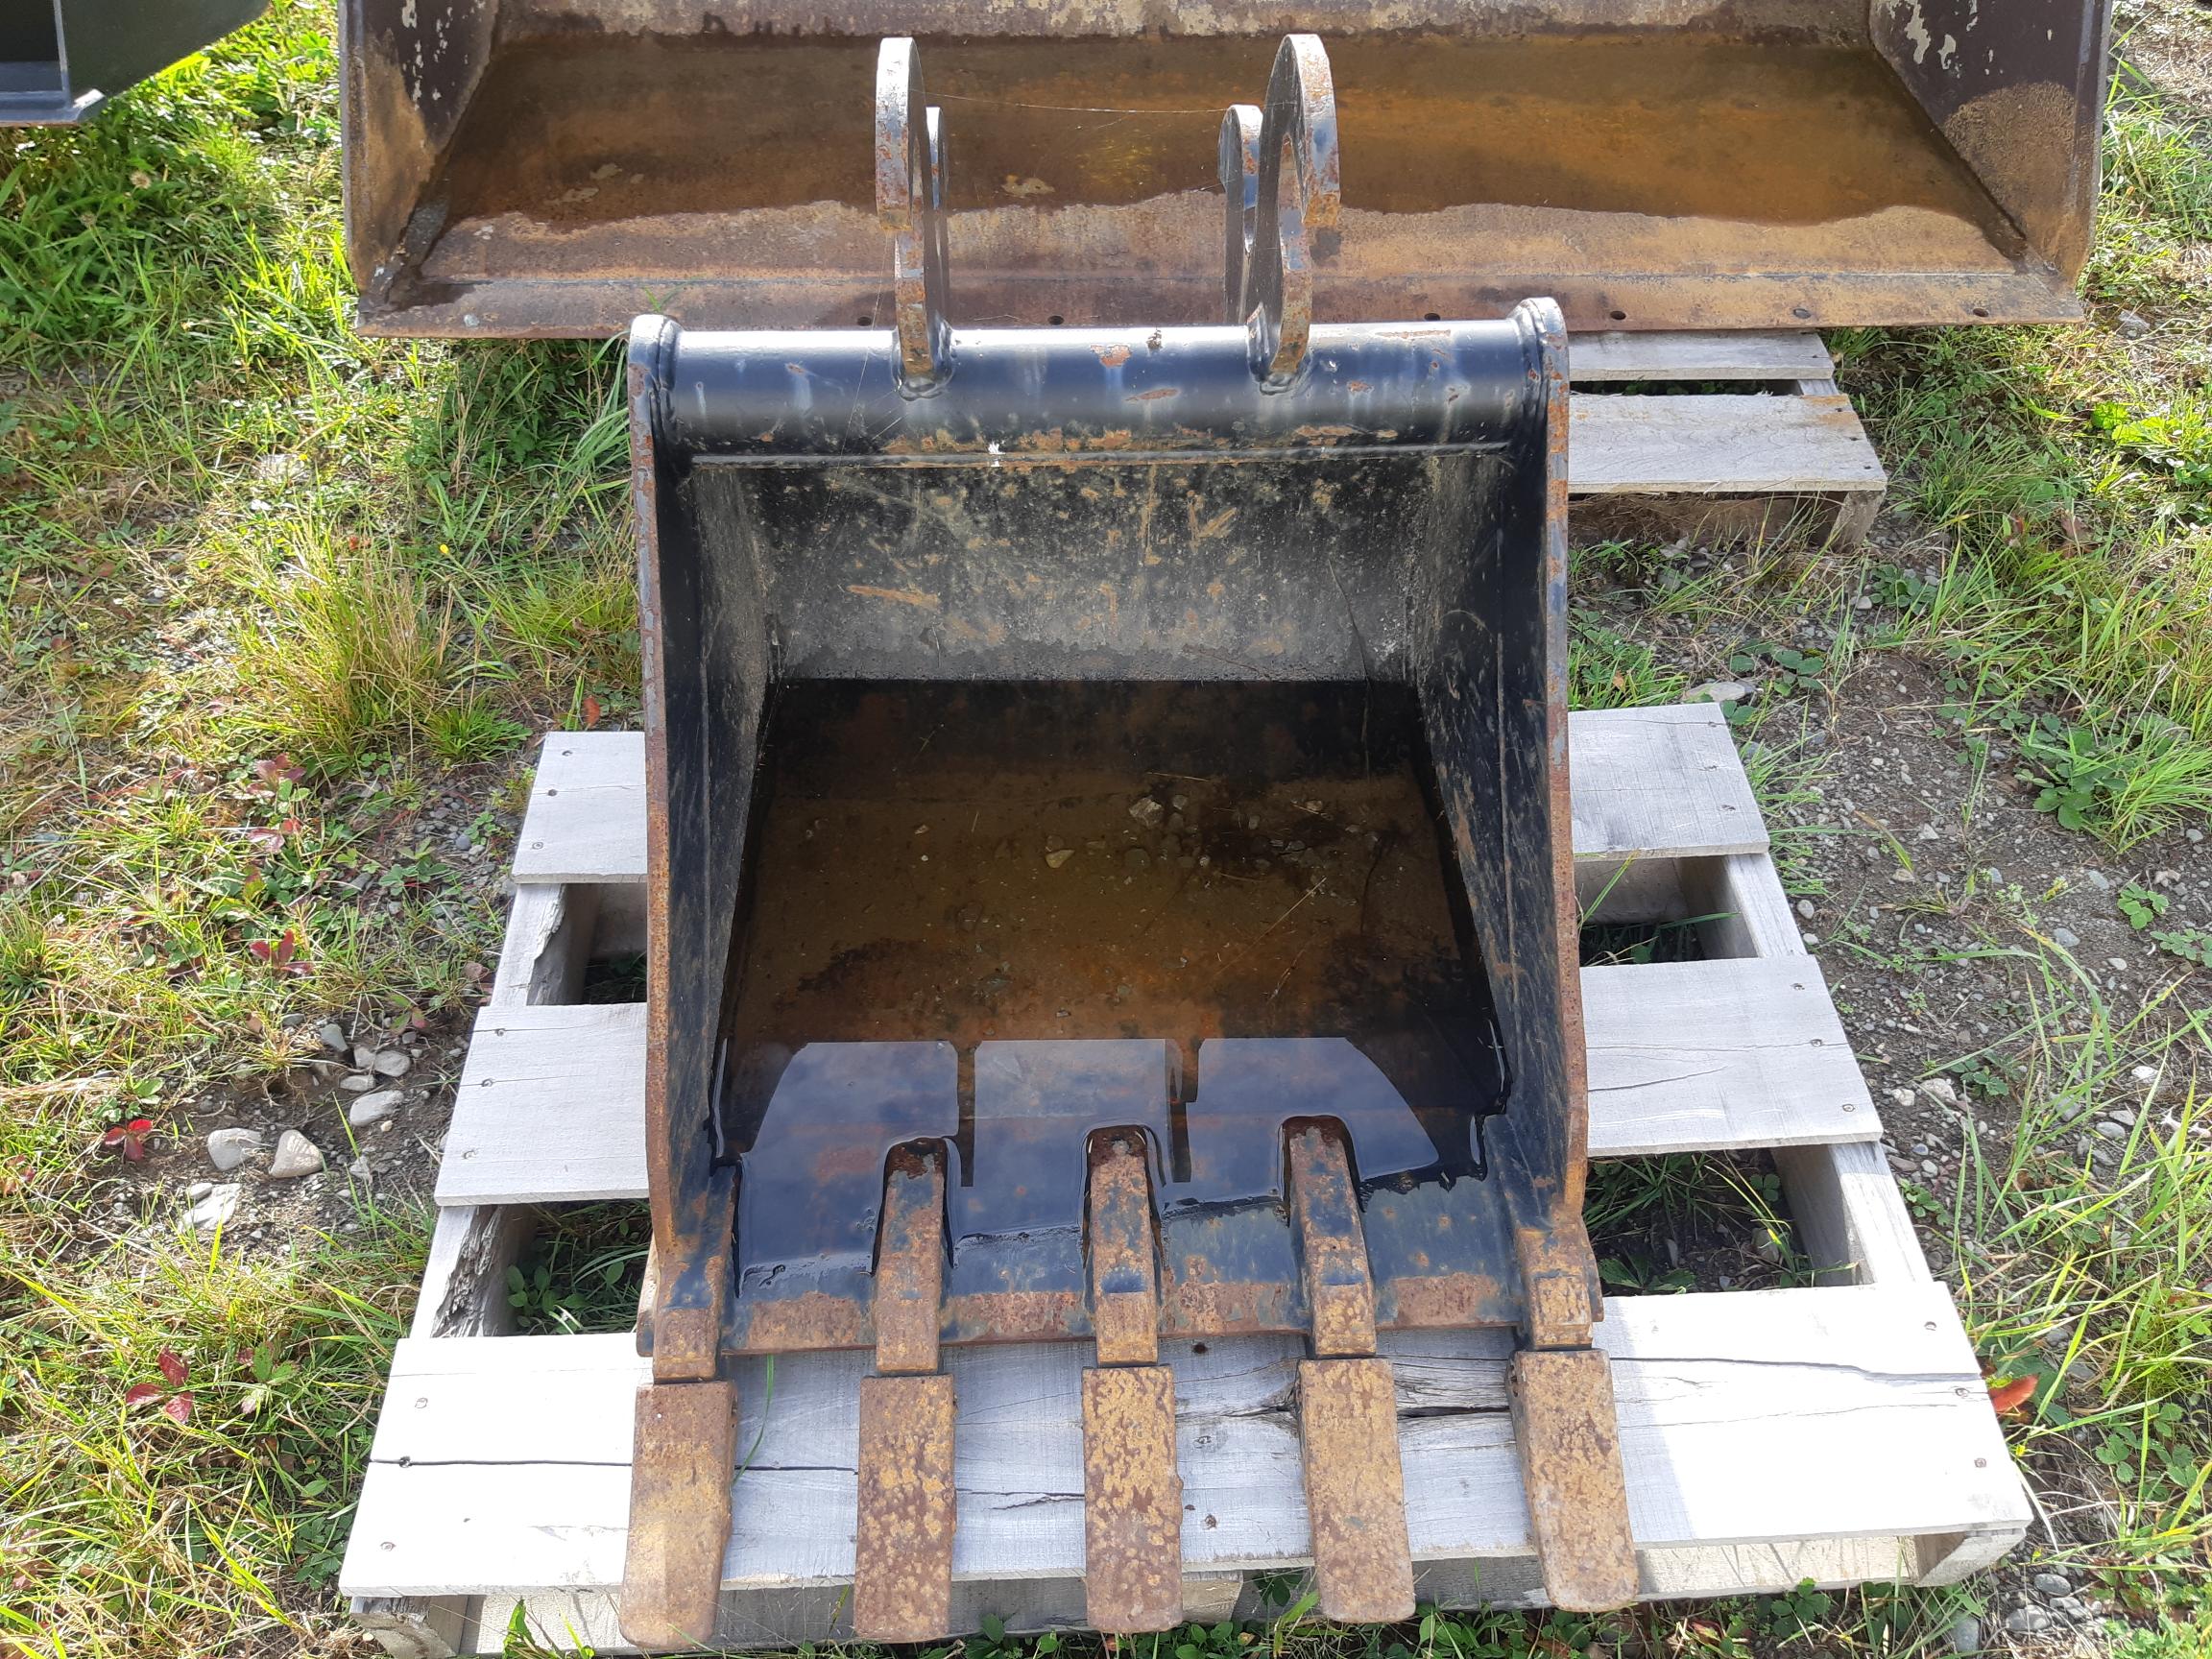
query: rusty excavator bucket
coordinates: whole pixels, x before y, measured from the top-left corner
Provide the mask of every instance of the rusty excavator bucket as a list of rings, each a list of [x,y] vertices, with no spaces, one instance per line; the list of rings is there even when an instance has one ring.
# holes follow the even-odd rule
[[[650,310],[695,327],[861,327],[889,321],[865,136],[877,37],[917,36],[961,143],[943,204],[965,320],[1000,326],[1205,325],[1215,317],[1214,212],[1206,156],[1216,112],[1265,76],[1277,35],[1300,12],[1249,0],[969,4],[933,0],[343,0],[348,246],[368,333],[607,336]],[[1503,317],[1527,293],[1555,294],[1574,329],[1779,328],[2066,320],[2091,236],[2111,0],[1329,0],[1308,26],[1325,27],[1342,98],[1344,247],[1324,258],[1326,321]]]
[[[1262,107],[1232,107],[1207,140],[1229,274],[1212,324],[959,328],[950,321],[943,116],[923,102],[915,42],[883,41],[877,69],[875,204],[892,275],[879,327],[702,333],[655,315],[635,325],[628,373],[640,538],[650,817],[649,1144],[657,1288],[639,1326],[653,1379],[640,1389],[622,1625],[643,1647],[681,1646],[711,1635],[730,1532],[737,1358],[834,1348],[873,1355],[857,1402],[854,1635],[915,1642],[950,1632],[958,1403],[940,1356],[950,1343],[1089,1343],[1083,1389],[1089,1619],[1105,1631],[1165,1630],[1183,1618],[1172,1357],[1177,1346],[1246,1333],[1304,1335],[1298,1392],[1319,1607],[1340,1621],[1395,1621],[1415,1608],[1390,1368],[1378,1333],[1446,1326],[1514,1330],[1517,1434],[1550,1597],[1571,1609],[1620,1605],[1638,1590],[1594,1261],[1581,1220],[1587,1126],[1567,784],[1564,328],[1549,301],[1489,322],[1315,322],[1317,266],[1357,229],[1339,203],[1338,126],[1328,58],[1304,35],[1284,41]]]

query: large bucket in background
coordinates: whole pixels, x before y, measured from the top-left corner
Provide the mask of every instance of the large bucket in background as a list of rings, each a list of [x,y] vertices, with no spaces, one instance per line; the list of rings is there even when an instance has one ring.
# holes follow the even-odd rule
[[[641,1335],[656,1380],[640,1396],[624,1629],[648,1646],[706,1637],[723,1570],[734,1359],[801,1350],[872,1350],[876,1375],[859,1382],[854,1634],[928,1641],[950,1633],[955,1406],[940,1345],[1048,1341],[1094,1344],[1085,1397],[1089,1619],[1104,1630],[1164,1630],[1182,1620],[1173,1398],[1164,1343],[1302,1334],[1301,1426],[1321,1610],[1337,1620],[1402,1620],[1414,1610],[1390,1371],[1379,1331],[1508,1328],[1529,1506],[1554,1602],[1616,1606],[1636,1590],[1595,1264],[1581,1220],[1587,1126],[1566,754],[1565,333],[1545,301],[1493,323],[1312,324],[1313,245],[1340,216],[1328,63],[1310,36],[1284,43],[1265,108],[1234,107],[1219,126],[1234,325],[951,329],[937,201],[938,111],[919,108],[912,42],[885,42],[878,76],[878,209],[897,237],[886,328],[712,332],[641,319],[629,364],[640,539],[649,797],[647,1128],[657,1275]]]
[[[1323,321],[1499,317],[1528,293],[1555,295],[1575,329],[1765,328],[2071,318],[2096,201],[2110,0],[1337,0],[1305,11],[1241,0],[1190,7],[1111,0],[986,6],[907,0],[343,0],[349,247],[369,333],[605,336],[649,309],[697,327],[852,327],[887,318],[867,155],[875,39],[889,33],[921,36],[935,91],[958,128],[946,199],[958,323],[1042,327],[1060,318],[1152,325],[1217,321],[1210,130],[1221,106],[1262,80],[1284,27],[1323,31],[1335,70],[1344,137],[1344,248],[1324,261]]]
[[[268,0],[10,0],[0,11],[0,125],[64,125],[87,119],[111,96],[260,15]]]

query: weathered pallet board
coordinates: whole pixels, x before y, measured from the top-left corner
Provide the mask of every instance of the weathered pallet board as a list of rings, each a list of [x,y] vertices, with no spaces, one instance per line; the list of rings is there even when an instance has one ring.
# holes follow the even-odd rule
[[[1678,333],[1616,331],[1574,336],[1570,343],[1570,377],[1575,385],[1628,382],[1759,381],[1787,383],[1829,378],[1834,373],[1832,359],[1818,334],[1805,332]]]
[[[1940,1287],[1905,1286],[1610,1299],[1598,1337],[1612,1356],[1635,1537],[1646,1548],[2004,1527],[2022,1520],[2022,1498],[1993,1413],[1957,1409],[1986,1395],[1974,1356]],[[402,1343],[374,1446],[351,1559],[372,1563],[380,1592],[445,1596],[533,1586],[606,1589],[619,1582],[626,1520],[631,1395],[649,1370],[623,1335]],[[1080,1576],[1083,1559],[1079,1376],[1091,1358],[1084,1344],[947,1351],[960,1402],[954,1575],[970,1582]],[[1179,1459],[1186,1501],[1184,1560],[1192,1571],[1297,1567],[1309,1549],[1294,1401],[1296,1339],[1244,1338],[1165,1350],[1176,1372]],[[869,1367],[865,1354],[782,1357],[771,1395],[757,1365],[741,1372],[742,1445],[758,1448],[733,1486],[735,1522],[723,1576],[733,1588],[844,1583],[853,1574],[856,1381]],[[1503,1389],[1510,1336],[1499,1332],[1394,1334],[1411,1546],[1418,1562],[1522,1556],[1533,1550]]]
[[[1617,396],[1575,394],[1571,399],[1570,489],[1572,494],[1853,494],[1886,488],[1887,475],[1848,398],[1840,395],[1759,395]]]

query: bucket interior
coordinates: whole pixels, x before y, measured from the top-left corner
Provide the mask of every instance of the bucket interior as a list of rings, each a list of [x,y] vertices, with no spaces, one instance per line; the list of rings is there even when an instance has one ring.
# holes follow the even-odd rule
[[[1791,7],[1786,28],[1512,28],[1480,12],[1446,30],[1322,28],[1334,77],[1342,149],[1343,246],[1323,267],[1318,314],[1337,320],[1501,315],[1528,292],[1557,293],[1573,327],[1784,326],[2068,314],[2064,260],[2000,204],[2009,185],[1967,160],[1871,38],[1861,4]],[[888,276],[873,208],[873,37],[580,28],[573,5],[556,18],[506,17],[448,144],[411,190],[416,218],[404,262],[372,286],[373,326],[557,332],[620,327],[649,286],[654,305],[693,325],[847,326],[886,313]],[[1223,108],[1263,90],[1276,38],[1260,31],[1182,36],[920,36],[927,96],[945,111],[954,321],[972,325],[1215,322],[1221,303],[1214,134]],[[2011,132],[2014,152],[2065,141],[2048,127]]]

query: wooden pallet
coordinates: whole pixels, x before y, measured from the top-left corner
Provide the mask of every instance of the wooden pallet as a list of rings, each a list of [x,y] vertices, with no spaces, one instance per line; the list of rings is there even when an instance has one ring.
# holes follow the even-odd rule
[[[1584,969],[1594,1156],[1770,1148],[1803,1250],[1823,1269],[1815,1288],[1608,1299],[1599,1339],[1612,1358],[1634,1526],[1647,1596],[1702,1596],[1895,1578],[1944,1583],[1995,1560],[2024,1535],[2030,1511],[1948,1291],[1933,1280],[1878,1142],[1882,1127],[1815,962],[1804,950],[1721,711],[1703,704],[1573,716],[1573,830],[1579,886],[1610,921],[1698,918],[1707,960]],[[643,1198],[643,1006],[577,1004],[585,963],[639,945],[644,867],[643,740],[634,733],[549,736],[517,848],[512,921],[492,1000],[478,1018],[438,1177],[440,1216],[413,1334],[398,1346],[341,1582],[394,1653],[493,1649],[518,1601],[542,1640],[621,1650],[612,1609],[624,1557],[633,1390],[648,1373],[628,1334],[508,1337],[504,1280],[543,1203]],[[1089,1349],[1071,1344],[946,1351],[960,1398],[955,1618],[997,1614],[1015,1629],[1081,1621],[1083,1546],[1078,1378]],[[721,1634],[733,1647],[837,1636],[854,1562],[855,1387],[866,1355],[784,1356],[768,1388],[757,1364],[741,1368],[742,1446],[758,1446],[735,1491]],[[1503,1390],[1506,1333],[1428,1333],[1385,1337],[1397,1368],[1410,1536],[1424,1599],[1532,1605],[1542,1598]],[[1255,1338],[1163,1346],[1177,1375],[1187,1610],[1211,1619],[1255,1603],[1246,1575],[1304,1566],[1309,1543],[1291,1388],[1297,1340]]]
[[[1571,377],[1576,387],[1639,383],[1718,382],[1743,385],[1745,392],[1685,394],[1574,393],[1571,399],[1570,489],[1576,498],[1668,498],[1680,510],[1671,517],[1680,529],[1729,517],[1746,527],[1779,525],[1800,500],[1825,503],[1833,515],[1826,534],[1836,544],[1852,545],[1872,526],[1888,480],[1848,399],[1839,394],[1831,360],[1817,333],[1648,334],[1619,333],[1578,336],[1570,343]]]

